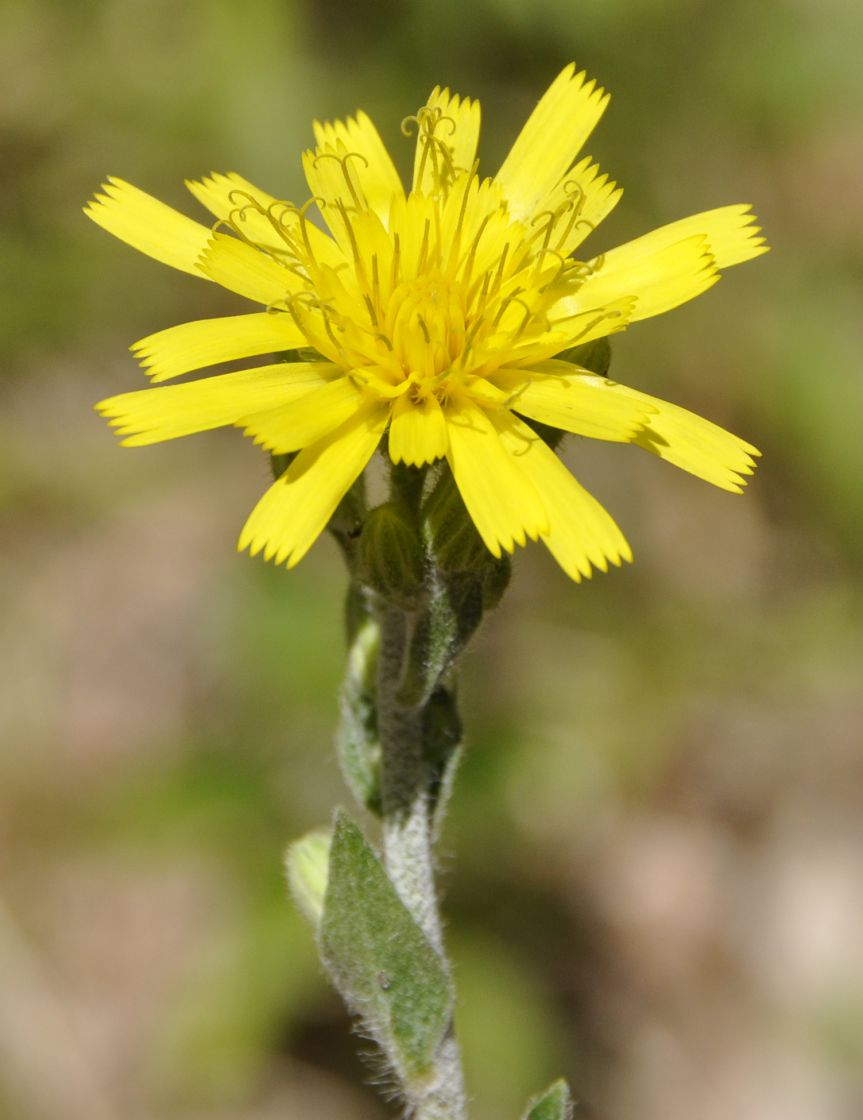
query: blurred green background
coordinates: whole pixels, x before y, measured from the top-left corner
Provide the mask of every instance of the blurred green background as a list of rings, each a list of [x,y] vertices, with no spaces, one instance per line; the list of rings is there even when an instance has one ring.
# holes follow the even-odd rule
[[[763,448],[764,460],[745,498],[730,497],[632,449],[574,442],[568,453],[581,479],[610,507],[634,545],[636,564],[576,588],[538,547],[520,553],[511,592],[472,648],[462,686],[470,742],[446,835],[442,877],[476,1120],[516,1119],[528,1095],[562,1072],[575,1084],[585,1118],[663,1120],[857,1120],[863,1113],[863,442],[862,438],[863,96],[860,0],[386,0],[370,5],[304,0],[4,0],[0,5],[0,98],[2,627],[0,794],[0,1116],[16,1120],[382,1120],[374,1069],[318,970],[309,933],[285,898],[280,862],[284,844],[347,802],[331,744],[342,657],[340,560],[327,540],[291,575],[233,553],[235,535],[268,478],[264,458],[230,431],[134,452],[121,450],[90,408],[96,399],[146,383],[125,347],[164,325],[241,309],[240,302],[132,252],[85,221],[79,207],[111,172],[194,214],[182,177],[235,169],[280,197],[305,198],[299,162],[312,119],[367,109],[406,169],[412,157],[398,125],[439,82],[483,100],[483,168],[492,172],[534,102],[572,57],[614,94],[589,151],[627,190],[622,204],[589,244],[595,252],[675,218],[724,203],[752,201],[775,248],[691,305],[618,337],[613,375],[708,415]]]

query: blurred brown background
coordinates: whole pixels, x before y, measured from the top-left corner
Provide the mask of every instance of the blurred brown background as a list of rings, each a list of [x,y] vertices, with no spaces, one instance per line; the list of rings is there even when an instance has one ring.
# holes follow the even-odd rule
[[[576,1086],[586,1117],[619,1120],[857,1120],[863,1113],[863,551],[862,78],[863,10],[857,0],[389,0],[373,5],[303,0],[4,0],[0,5],[0,95],[2,628],[0,792],[0,1115],[11,1120],[380,1120],[384,1115],[340,1005],[319,974],[309,933],[284,896],[280,863],[284,844],[347,802],[331,744],[341,660],[341,563],[327,540],[291,575],[233,553],[234,538],[268,476],[261,455],[231,431],[134,452],[121,450],[90,408],[95,399],[146,383],[125,347],[173,322],[242,309],[239,302],[136,254],[86,222],[79,207],[110,172],[194,213],[181,178],[233,168],[281,197],[305,198],[299,161],[313,118],[369,110],[405,169],[412,158],[398,125],[439,81],[483,100],[485,169],[492,172],[536,98],[571,57],[613,91],[612,106],[588,149],[627,189],[621,206],[589,245],[595,252],[695,210],[743,200],[754,203],[775,249],[685,309],[635,327],[615,344],[614,376],[709,415],[763,448],[765,460],[745,498],[728,496],[632,449],[583,443],[570,449],[578,474],[611,509],[635,546],[636,565],[576,588],[536,546],[519,556],[514,587],[473,648],[462,689],[470,743],[445,840],[444,885],[476,1120],[516,1120],[528,1095],[561,1072]]]

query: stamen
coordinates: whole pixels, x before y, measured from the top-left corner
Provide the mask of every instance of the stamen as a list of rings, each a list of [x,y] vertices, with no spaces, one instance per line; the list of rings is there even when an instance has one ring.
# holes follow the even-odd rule
[[[393,255],[391,265],[391,269],[390,288],[391,292],[395,290],[400,280],[401,248],[400,236],[397,232],[393,232]]]
[[[403,395],[409,388],[411,383],[408,378],[396,384],[386,381],[381,375],[379,370],[373,367],[368,369],[352,364],[345,374],[359,390],[369,390],[382,400],[393,400]]]
[[[478,334],[480,330],[485,324],[484,316],[481,313],[471,324],[470,328],[466,333],[463,348],[459,358],[459,369],[463,370]]]
[[[583,218],[579,218],[574,224],[573,229],[577,228],[581,225],[587,228],[587,235],[595,230],[597,224],[589,219]]]
[[[403,118],[400,125],[400,130],[404,136],[409,137],[415,136],[420,126],[419,115],[412,114]]]
[[[568,202],[563,204],[563,211],[559,207],[557,211],[545,210],[538,213],[531,219],[531,225],[534,226],[542,219],[547,219],[545,225],[531,233],[529,240],[532,242],[537,236],[542,235],[542,246],[539,252],[548,247],[550,240],[552,231],[560,216],[570,205]]]
[[[465,263],[466,266],[462,281],[465,287],[469,285],[471,277],[472,268],[478,251],[479,243],[492,217],[500,211],[492,211],[485,215],[472,241],[463,258],[458,263],[457,268],[461,268]]]
[[[511,333],[510,340],[511,343],[515,342],[522,336],[526,329],[534,314],[533,310],[524,299],[519,296],[515,296],[512,301],[520,304],[524,310],[524,314],[520,323],[516,330]]]
[[[501,403],[501,407],[509,409],[519,398],[533,383],[535,379],[530,376],[524,383],[516,389],[512,391],[510,395]]]
[[[573,209],[563,233],[558,240],[558,247],[562,247],[570,237],[572,233],[580,224],[588,225],[588,232],[592,231],[595,225],[588,220],[580,217],[587,202],[587,195],[583,188],[574,180],[569,179],[564,182],[564,189],[574,202]]]
[[[480,161],[475,160],[471,170],[464,180],[464,184],[459,206],[459,211],[452,239],[449,257],[448,266],[451,269],[456,258],[460,245],[471,186],[474,182]]]
[[[244,230],[239,228],[233,218],[237,211],[231,212],[228,217],[217,219],[211,226],[211,232],[215,235],[224,229],[232,239],[237,240],[266,255],[280,264],[286,265],[282,255],[270,246],[264,245],[248,236]]]
[[[268,311],[275,310],[282,304],[287,312],[293,319],[298,329],[305,334],[308,333],[305,325],[300,316],[301,301],[304,296],[314,300],[315,292],[304,291],[303,292],[289,293],[280,300],[274,301],[266,307]]]
[[[325,353],[325,348],[315,341],[315,335],[318,333],[314,325],[310,324],[304,311],[319,311],[324,329],[341,360],[345,360],[345,350],[341,341],[336,337],[334,320],[339,316],[336,310],[314,292],[304,291],[297,293],[288,293],[285,297],[285,304],[298,327],[315,347]],[[343,333],[345,327],[340,327]]]
[[[268,221],[285,243],[288,249],[296,256],[296,245],[282,223],[274,219],[272,212],[273,208],[279,206],[288,211],[294,209],[290,202],[274,201],[266,207],[250,193],[239,189],[234,189],[228,193],[229,201],[236,204],[229,214],[227,220],[233,232],[251,246],[280,260],[277,249],[269,245],[264,245],[247,235],[240,226],[247,221],[250,212],[256,214]]]
[[[557,284],[562,278],[568,267],[570,262],[555,248],[545,247],[537,256],[536,268],[534,274],[536,278],[542,270],[542,261],[545,256],[550,254],[557,258],[558,262],[558,266],[557,270],[550,280],[537,289],[540,294],[544,293]]]
[[[357,389],[361,391],[369,387],[371,379],[368,375],[364,375],[359,369],[349,369],[346,373],[347,378]]]
[[[571,278],[580,286],[588,279],[602,268],[605,262],[606,254],[602,253],[591,261],[586,262],[571,260],[567,262],[567,281]]]
[[[380,294],[379,263],[377,252],[373,252],[371,260],[372,272],[372,298],[375,305],[380,306],[381,299]]]
[[[611,310],[603,308],[599,312],[593,319],[574,336],[574,340],[581,338],[586,334],[597,326],[605,319],[614,319],[619,318],[624,314],[620,309]],[[552,328],[576,318],[593,313],[589,311],[573,312],[573,314],[549,321],[549,327]]]
[[[234,208],[232,213],[239,211],[241,218],[247,210],[251,209],[260,214],[263,214],[265,209],[262,203],[253,195],[250,192],[235,188],[228,192],[228,200]]]
[[[417,263],[417,275],[420,275],[424,271],[428,255],[429,245],[430,219],[426,217],[424,225],[423,236],[420,248],[420,252]]]
[[[571,198],[576,196],[578,208],[582,208],[586,200],[586,193],[580,183],[576,180],[571,178],[565,180],[563,184],[563,189]]]
[[[438,109],[438,115],[435,123],[436,125],[445,124],[449,125],[449,132],[452,137],[456,131],[456,123],[454,118]]]
[[[359,251],[359,247],[353,227],[346,208],[342,200],[336,199],[336,205],[343,220],[349,240],[357,274],[367,288],[368,286],[364,262]]]
[[[326,158],[333,158],[339,163],[349,192],[355,207],[358,211],[364,208],[351,175],[349,164],[350,158],[360,158],[368,168],[368,160],[359,152],[346,152],[341,154],[333,152],[323,151],[316,153],[313,159],[313,165],[316,169],[319,162]]]
[[[211,228],[214,234],[224,229],[248,246],[267,256],[296,275],[305,282],[309,281],[310,277],[303,267],[303,262],[297,251],[297,247],[285,230],[274,222],[268,208],[264,209],[257,200],[253,200],[244,206],[233,209],[226,218],[218,219]],[[240,226],[250,209],[268,221],[285,241],[286,249],[282,251],[275,247],[254,239]],[[270,205],[281,205],[289,209],[291,203],[274,203]],[[231,194],[242,195],[241,191],[235,191]]]
[[[455,171],[452,147],[435,134],[442,123],[448,125],[451,137],[456,132],[456,121],[444,113],[439,106],[423,106],[415,116],[406,117],[402,122],[402,133],[407,136],[414,135],[413,126],[416,127],[417,142],[421,147],[420,159],[415,178],[417,183],[421,185],[424,180],[429,160],[431,161],[431,176],[433,184],[437,191],[445,192],[454,179]]]
[[[534,316],[533,308],[515,292],[506,299],[495,317],[493,326],[497,327],[504,310],[511,304],[521,304],[524,312],[522,319],[519,324],[509,337],[510,343],[513,343],[524,334],[528,324]]]
[[[301,234],[309,261],[317,267],[318,265],[311,243],[307,228],[308,224],[307,211],[313,205],[317,205],[322,214],[327,201],[322,198],[317,196],[312,196],[296,211],[299,221]]]
[[[364,293],[363,295],[363,299],[368,311],[372,327],[379,327],[379,321],[372,298],[369,295]]]
[[[321,313],[326,332],[335,347],[340,354],[344,354],[344,348],[342,342],[336,338],[334,331],[336,327],[331,320],[331,316],[333,309],[322,301],[319,301],[318,306]],[[345,328],[341,328],[343,333]]]
[[[511,246],[509,240],[505,243],[499,259],[498,264],[492,285],[492,291],[497,292],[500,285],[502,276]]]
[[[497,327],[501,319],[507,308],[513,301],[518,300],[524,304],[524,300],[519,300],[520,293],[525,290],[523,287],[518,287],[510,294],[502,300],[499,308],[492,322],[492,327]]]
[[[466,305],[471,306],[475,301],[479,315],[483,312],[487,302],[489,285],[492,273],[489,269],[484,275],[481,282],[477,280],[474,285],[481,283],[481,289],[477,292],[475,285],[468,294]]]
[[[273,202],[266,210],[263,215],[270,224],[273,229],[284,242],[290,255],[296,259],[300,259],[299,246],[294,236],[284,222],[284,214],[291,212],[292,208],[289,203],[279,202]],[[282,207],[282,214],[276,214],[276,207]]]
[[[350,174],[349,161],[353,158],[360,159],[367,169],[369,166],[369,161],[362,153],[356,152],[346,152],[343,156],[341,160],[344,175],[354,203],[358,210],[362,208],[355,186]]]

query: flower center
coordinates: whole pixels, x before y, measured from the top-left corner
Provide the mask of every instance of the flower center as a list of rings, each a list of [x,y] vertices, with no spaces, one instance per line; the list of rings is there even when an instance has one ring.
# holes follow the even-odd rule
[[[386,309],[386,331],[393,344],[393,358],[403,379],[411,378],[416,384],[438,381],[462,351],[465,337],[465,316],[458,288],[438,273],[430,273],[402,282],[392,293]]]

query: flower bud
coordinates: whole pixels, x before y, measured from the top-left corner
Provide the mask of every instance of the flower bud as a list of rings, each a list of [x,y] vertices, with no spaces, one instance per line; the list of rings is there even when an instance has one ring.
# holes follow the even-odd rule
[[[425,567],[423,548],[418,527],[400,506],[392,502],[388,502],[371,510],[364,521],[358,544],[358,576],[362,583],[389,601],[406,608],[413,606],[424,585]]]
[[[289,846],[285,859],[288,883],[297,906],[315,929],[319,928],[323,914],[324,900],[328,879],[328,870],[331,835],[328,831],[318,830],[309,833]]]
[[[431,550],[438,567],[446,580],[469,575],[478,579],[482,595],[482,610],[488,610],[497,605],[510,579],[511,565],[509,556],[494,557],[485,545],[468,513],[450,472],[444,471],[423,507],[423,518]]]
[[[603,337],[579,346],[568,349],[557,355],[558,359],[567,361],[602,377],[607,376],[611,361],[611,348],[608,338]]]
[[[431,492],[423,507],[422,515],[430,546],[439,569],[445,575],[473,571],[483,564],[486,557],[490,555],[472,521],[449,471],[445,470]]]

